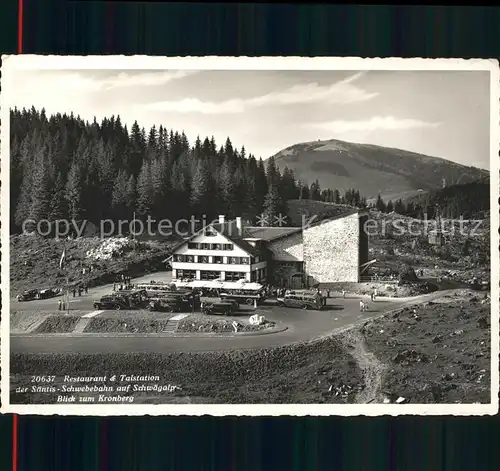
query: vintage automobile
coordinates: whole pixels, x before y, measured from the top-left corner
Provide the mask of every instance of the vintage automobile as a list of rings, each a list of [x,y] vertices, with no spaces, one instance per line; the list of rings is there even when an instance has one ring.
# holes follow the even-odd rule
[[[58,288],[46,288],[48,289],[43,289],[38,291],[36,295],[36,299],[46,299],[54,297],[60,295],[62,292],[62,290]]]
[[[240,305],[238,301],[233,299],[223,298],[222,297],[220,302],[223,303],[232,304],[234,308],[234,312],[238,310]]]
[[[113,310],[132,309],[138,309],[147,305],[144,291],[132,291],[126,292],[122,291],[107,295],[101,297],[100,301],[94,303],[93,305],[95,309],[100,310],[115,309]]]
[[[34,289],[32,290],[27,290],[22,293],[18,294],[16,297],[18,302],[30,301],[36,299],[36,298],[38,294],[38,290]]]
[[[175,292],[167,293],[163,292],[161,293],[157,293],[157,296],[151,297],[149,298],[148,309],[154,311],[179,312],[190,312],[199,308],[201,303],[200,298],[197,294],[190,292]]]
[[[236,310],[234,303],[226,302],[216,302],[212,303],[202,303],[202,313],[207,314],[216,315],[220,314],[221,315],[230,315]]]
[[[283,307],[292,307],[301,308],[305,310],[310,309],[321,310],[325,305],[325,299],[319,293],[307,291],[291,291],[287,293],[286,292],[285,296],[277,298],[277,302],[278,306]]]
[[[151,299],[148,304],[147,309],[151,311],[166,312],[180,312],[189,308],[180,298],[163,298]]]

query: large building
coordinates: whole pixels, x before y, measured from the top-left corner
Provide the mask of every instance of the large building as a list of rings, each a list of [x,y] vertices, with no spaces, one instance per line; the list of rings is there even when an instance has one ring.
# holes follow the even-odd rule
[[[359,282],[362,267],[368,260],[368,239],[363,227],[367,214],[358,210],[353,210],[344,214],[301,227],[257,227],[245,225],[240,217],[228,222],[224,216],[219,216],[219,222],[208,225],[175,247],[171,259],[173,278],[177,280],[206,280],[237,281],[242,279],[248,282],[270,283],[277,286],[296,288],[312,286],[316,284],[339,282]]]

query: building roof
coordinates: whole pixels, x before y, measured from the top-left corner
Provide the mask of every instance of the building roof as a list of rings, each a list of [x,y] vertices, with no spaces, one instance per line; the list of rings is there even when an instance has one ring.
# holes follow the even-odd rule
[[[245,227],[245,231],[249,234],[249,237],[259,238],[268,241],[268,242],[283,238],[297,233],[303,231],[304,227]],[[328,217],[321,215],[319,220],[314,220],[305,228],[313,227],[328,222],[350,216],[357,213],[362,215],[365,212],[357,208],[352,208],[339,214]]]
[[[209,226],[252,256],[261,254],[261,250],[253,246],[245,239],[260,239],[269,242],[295,234],[303,231],[304,227],[275,227],[243,226],[243,230],[241,236],[239,233],[236,220],[231,220],[222,224],[218,222],[207,225],[195,233],[172,248],[172,253],[180,247],[201,233]],[[357,213],[362,214],[366,211],[356,208],[351,208],[328,218],[323,214],[319,220],[310,222],[307,227],[313,227],[328,222],[350,216]]]
[[[291,225],[296,226],[302,226],[304,223],[304,217],[307,222],[310,218],[315,217],[315,220],[331,218],[337,216],[350,215],[359,208],[353,206],[312,200],[289,200],[287,203],[287,218]]]
[[[263,239],[264,240],[269,241],[300,232],[302,231],[302,227],[245,227],[245,233],[247,233],[249,238]]]

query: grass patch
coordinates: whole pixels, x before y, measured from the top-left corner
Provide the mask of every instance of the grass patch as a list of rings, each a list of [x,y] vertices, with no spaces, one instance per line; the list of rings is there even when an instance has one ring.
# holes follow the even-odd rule
[[[83,331],[86,333],[135,333],[139,332],[144,333],[158,333],[163,332],[169,319],[140,318],[129,316],[119,316],[117,317],[108,317],[104,318],[100,317],[96,317],[92,318]]]
[[[230,318],[225,318],[223,319],[205,316],[200,316],[190,315],[190,316],[180,321],[177,328],[177,332],[193,333],[197,332],[204,333],[226,333],[235,332],[234,328],[232,324],[235,320]],[[276,324],[273,322],[267,322],[262,325],[249,325],[251,324],[241,322],[241,320],[236,320],[238,324],[238,332],[256,332],[272,328]]]
[[[82,317],[77,316],[59,315],[60,316],[50,315],[35,329],[32,331],[35,333],[68,333],[73,331],[76,325]]]

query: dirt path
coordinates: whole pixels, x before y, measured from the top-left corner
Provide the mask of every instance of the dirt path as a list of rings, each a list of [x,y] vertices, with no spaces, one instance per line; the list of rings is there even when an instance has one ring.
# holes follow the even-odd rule
[[[362,328],[358,325],[343,330],[339,337],[341,341],[362,370],[365,386],[357,395],[355,402],[359,404],[374,403],[383,403],[384,396],[381,390],[383,382],[384,375],[388,367],[383,363],[371,352],[367,348]],[[414,297],[399,299],[399,301],[404,301],[398,309],[406,306],[422,304],[447,294],[453,293],[456,290],[445,290],[447,291],[435,292]],[[382,314],[384,317],[387,313]],[[370,320],[365,321],[370,323]]]
[[[363,334],[356,329],[344,332],[342,340],[348,351],[356,361],[362,372],[365,386],[356,396],[355,402],[359,404],[373,403],[380,403],[384,400],[381,391],[383,376],[387,367],[376,358],[375,355],[367,350],[365,340]]]

